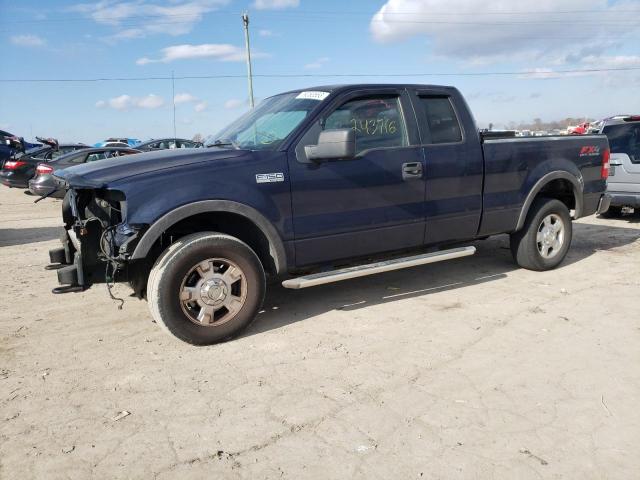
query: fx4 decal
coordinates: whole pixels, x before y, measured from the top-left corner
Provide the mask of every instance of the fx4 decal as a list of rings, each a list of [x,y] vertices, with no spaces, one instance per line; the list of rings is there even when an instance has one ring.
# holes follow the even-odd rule
[[[598,146],[583,146],[580,151],[579,155],[580,157],[591,156],[596,156],[600,155],[600,147]]]

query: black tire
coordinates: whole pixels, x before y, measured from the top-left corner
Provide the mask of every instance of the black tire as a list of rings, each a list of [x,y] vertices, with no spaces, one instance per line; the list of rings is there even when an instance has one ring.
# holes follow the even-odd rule
[[[150,273],[147,288],[147,297],[151,313],[156,322],[168,332],[181,340],[194,345],[210,345],[232,338],[249,325],[258,313],[264,299],[266,284],[264,269],[259,259],[253,250],[239,239],[220,233],[207,232],[189,235],[178,240],[159,257]],[[220,321],[214,320],[215,314],[206,319],[212,324],[199,323],[195,317],[202,300],[213,301],[206,295],[201,293],[203,288],[190,287],[196,293],[199,300],[188,303],[180,300],[180,293],[185,291],[185,282],[200,278],[194,270],[198,264],[211,259],[223,260],[220,262],[210,262],[210,275],[224,275],[215,269],[232,266],[240,270],[242,277],[233,284],[225,285],[222,290],[230,292],[234,289],[242,290],[233,296],[243,302],[237,313],[222,307],[216,313],[222,312],[223,316]],[[195,285],[202,285],[206,278],[202,276]],[[221,296],[226,298],[230,293]]]
[[[623,207],[619,206],[610,206],[608,210],[600,215],[603,217],[606,218],[618,218],[622,217],[622,213]]]
[[[511,234],[510,241],[511,252],[515,261],[523,268],[538,271],[550,270],[558,266],[564,259],[570,246],[572,238],[572,223],[569,211],[566,205],[559,200],[546,198],[538,198],[533,203],[529,211],[523,228],[519,231]],[[558,234],[550,229],[546,230],[542,220],[561,220],[562,238],[560,239]],[[554,243],[557,239],[558,249],[544,243],[549,239],[549,244]],[[539,233],[546,239],[538,242]],[[547,255],[543,255],[543,250]]]

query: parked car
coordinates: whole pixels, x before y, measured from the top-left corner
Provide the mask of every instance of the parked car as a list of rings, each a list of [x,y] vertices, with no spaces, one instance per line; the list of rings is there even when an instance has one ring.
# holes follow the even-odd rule
[[[4,162],[10,158],[14,154],[14,149],[11,143],[11,139],[15,136],[8,132],[0,130],[0,169],[4,164]]]
[[[5,162],[18,153],[22,153],[29,149],[42,146],[41,145],[24,141],[24,139],[8,132],[0,130],[0,168],[2,168]]]
[[[196,142],[191,140],[176,138],[167,138],[163,139],[155,139],[144,142],[136,146],[136,148],[142,151],[147,151],[182,148],[202,148],[203,146],[202,142]]]
[[[609,217],[620,217],[625,206],[640,210],[640,115],[619,117],[604,120],[600,132],[606,135],[609,141],[611,151],[610,170],[607,186],[607,195],[611,197],[609,210],[603,214]]]
[[[132,138],[120,137],[112,137],[97,143],[93,146],[98,148],[103,147],[115,146],[118,147],[126,146],[131,147],[135,147],[141,143],[141,141],[137,139]]]
[[[417,85],[351,85],[292,91],[271,97],[224,129],[206,149],[166,150],[139,154],[128,160],[108,160],[61,170],[55,177],[68,191],[63,208],[64,229],[61,247],[48,252],[58,274],[58,293],[82,290],[101,282],[128,282],[138,297],[147,298],[153,318],[176,337],[193,344],[210,344],[230,338],[247,326],[256,316],[262,304],[268,276],[288,288],[297,289],[474,254],[474,246],[450,246],[508,232],[513,257],[521,267],[542,271],[557,267],[565,257],[572,239],[572,220],[607,209],[605,191],[609,160],[606,136],[590,136],[483,138],[463,97],[455,88]],[[372,255],[385,260],[369,264]],[[332,270],[331,265],[353,265]]]
[[[0,183],[8,187],[27,188],[29,180],[34,177],[36,168],[38,164],[48,162],[62,155],[75,151],[90,148],[86,145],[82,144],[61,144],[56,146],[48,145],[44,145],[27,150],[23,153],[17,153],[12,156],[10,160],[6,160],[0,172]]]
[[[66,192],[62,188],[60,191],[53,177],[54,172],[76,165],[113,158],[121,157],[138,153],[141,151],[127,147],[108,147],[104,148],[89,148],[76,151],[58,157],[46,163],[37,164],[35,177],[28,181],[28,189],[32,194],[42,196],[49,196],[57,198],[63,198]]]

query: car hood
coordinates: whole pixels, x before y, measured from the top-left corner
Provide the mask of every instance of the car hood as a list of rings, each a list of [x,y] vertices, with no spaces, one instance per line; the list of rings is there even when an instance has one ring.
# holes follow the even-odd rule
[[[165,150],[135,154],[103,160],[62,169],[53,174],[63,180],[72,187],[105,188],[109,183],[137,175],[175,167],[224,159],[230,159],[245,156],[250,152],[243,150],[230,150],[217,148],[205,149],[195,149]]]

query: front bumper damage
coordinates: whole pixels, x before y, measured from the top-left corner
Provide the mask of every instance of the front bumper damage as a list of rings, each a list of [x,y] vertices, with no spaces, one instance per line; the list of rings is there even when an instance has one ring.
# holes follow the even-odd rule
[[[95,189],[70,189],[63,202],[63,219],[65,224],[60,231],[61,246],[50,250],[49,257],[51,264],[44,268],[56,271],[60,286],[53,289],[54,293],[76,292],[86,290],[94,284],[127,281],[129,270],[128,260],[137,242],[141,229],[132,228],[123,223],[123,217],[126,207],[122,193]]]

